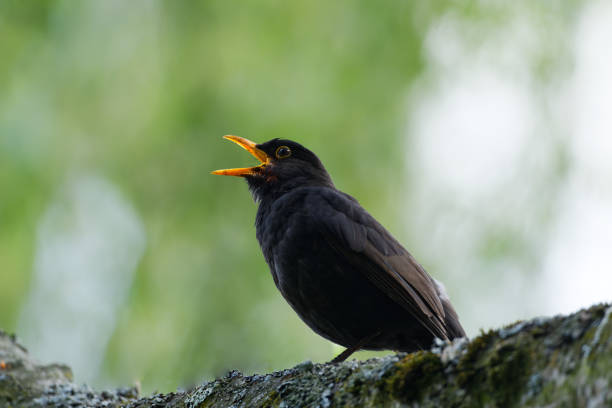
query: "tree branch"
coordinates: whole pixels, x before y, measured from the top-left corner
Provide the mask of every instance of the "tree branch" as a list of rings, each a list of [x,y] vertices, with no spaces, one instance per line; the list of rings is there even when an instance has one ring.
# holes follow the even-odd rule
[[[363,361],[352,361],[336,364],[316,364],[305,362],[291,369],[262,375],[244,376],[236,371],[187,392],[159,394],[139,399],[134,388],[105,391],[95,391],[86,386],[74,385],[69,367],[61,365],[41,365],[35,362],[13,338],[0,331],[0,407],[57,407],[61,406],[140,407],[278,407],[393,406],[536,406],[611,406],[612,400],[612,306],[601,304],[568,316],[534,319],[484,333],[469,342],[463,339],[450,344],[439,344],[430,351],[395,355]]]

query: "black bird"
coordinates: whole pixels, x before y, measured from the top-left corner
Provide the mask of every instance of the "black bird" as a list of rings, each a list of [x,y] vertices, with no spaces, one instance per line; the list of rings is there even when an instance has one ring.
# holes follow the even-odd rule
[[[276,285],[283,296],[306,324],[322,337],[348,348],[332,361],[343,361],[358,349],[380,350],[385,349],[408,352],[430,348],[435,337],[446,341],[466,336],[442,284],[430,277],[406,249],[351,196],[336,189],[328,173],[316,155],[298,143],[289,140],[275,139],[259,144],[240,137],[227,135],[226,139],[235,142],[261,161],[260,165],[252,167],[217,170],[213,174],[245,177],[255,201],[259,204],[256,219],[256,235]]]

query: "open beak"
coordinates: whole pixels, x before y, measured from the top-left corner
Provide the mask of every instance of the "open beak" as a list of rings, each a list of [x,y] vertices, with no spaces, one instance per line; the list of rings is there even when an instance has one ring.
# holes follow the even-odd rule
[[[231,135],[225,135],[224,138],[233,142],[241,146],[259,160],[261,164],[257,166],[245,168],[238,168],[215,170],[210,174],[232,176],[245,176],[258,173],[260,168],[267,164],[270,160],[268,156],[264,151],[257,148],[256,143],[242,137]]]

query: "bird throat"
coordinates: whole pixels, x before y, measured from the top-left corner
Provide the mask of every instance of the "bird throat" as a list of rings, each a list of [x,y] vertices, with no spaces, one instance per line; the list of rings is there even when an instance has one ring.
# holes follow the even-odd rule
[[[281,180],[276,175],[263,173],[263,174],[254,175],[245,177],[250,192],[255,202],[260,203],[264,201],[272,202],[279,198],[283,195],[295,189],[303,187],[314,186],[328,187],[335,188],[330,176],[325,173],[325,177],[317,178],[310,175],[292,177],[288,179]]]

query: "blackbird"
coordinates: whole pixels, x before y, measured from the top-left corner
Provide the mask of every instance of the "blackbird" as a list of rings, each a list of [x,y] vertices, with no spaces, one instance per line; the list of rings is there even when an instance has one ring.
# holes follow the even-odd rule
[[[332,362],[343,361],[359,349],[381,350],[386,349],[408,352],[429,348],[435,338],[449,340],[466,336],[442,284],[431,277],[404,247],[351,196],[336,189],[329,175],[318,157],[300,144],[289,140],[275,139],[259,144],[237,136],[228,135],[223,137],[240,145],[262,163],[253,167],[216,170],[212,174],[244,177],[258,207],[256,218],[256,235],[278,290],[306,324],[320,336],[348,348]]]

